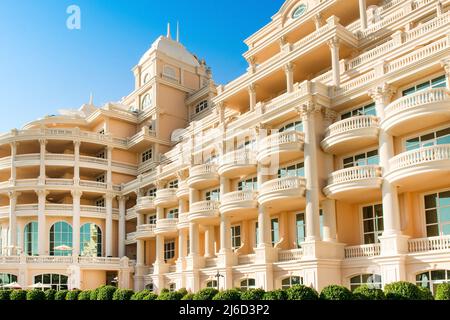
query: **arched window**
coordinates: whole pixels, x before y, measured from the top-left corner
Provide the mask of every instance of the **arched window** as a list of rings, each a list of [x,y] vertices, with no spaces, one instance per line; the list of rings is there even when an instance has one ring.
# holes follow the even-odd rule
[[[57,222],[51,227],[50,232],[50,256],[70,256],[72,253],[72,226],[66,222]]]
[[[255,289],[256,288],[256,284],[255,279],[249,278],[250,279],[245,279],[241,281],[240,286],[241,290],[246,291],[251,289]]]
[[[150,81],[150,77],[149,73],[146,73],[144,76],[143,80],[143,84],[145,84],[149,82]]]
[[[150,106],[152,102],[152,98],[150,94],[146,94],[143,98],[142,103],[142,109],[146,109],[146,108],[150,107]]]
[[[38,223],[36,222],[30,222],[25,226],[24,231],[24,251],[26,255],[33,256],[38,255]]]
[[[87,223],[82,226],[80,230],[80,252],[81,256],[96,257],[94,256],[101,257],[102,253],[102,233],[100,227],[95,224],[91,223]]]
[[[217,288],[218,285],[217,280],[210,280],[212,281],[208,281],[206,284],[206,287],[209,288]]]
[[[434,270],[432,271],[428,271],[417,275],[416,278],[416,284],[419,286],[429,288],[432,293],[434,294],[437,286],[438,285],[442,283],[450,283],[450,270]]]
[[[282,289],[287,289],[295,285],[303,284],[303,278],[302,278],[298,276],[293,276],[286,278],[282,280]]]
[[[375,274],[361,274],[356,276],[355,276],[350,279],[350,283],[351,289],[352,291],[359,287],[363,285],[367,285],[370,287],[380,289],[382,288],[382,282],[381,275]]]
[[[48,285],[50,285],[52,289],[59,291],[60,290],[67,290],[68,288],[67,284],[68,282],[68,278],[66,275],[56,274],[42,274],[40,275],[36,275],[34,278],[34,284],[40,283]]]
[[[10,283],[17,282],[17,276],[12,274],[4,273],[0,273],[0,286],[10,284]]]

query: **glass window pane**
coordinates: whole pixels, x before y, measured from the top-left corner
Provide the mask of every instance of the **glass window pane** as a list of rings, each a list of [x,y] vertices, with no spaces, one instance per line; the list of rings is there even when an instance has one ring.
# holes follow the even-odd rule
[[[431,226],[427,226],[427,237],[432,237],[439,236],[438,225],[429,225]]]
[[[429,195],[425,196],[425,208],[435,208],[436,206],[437,200],[436,202],[437,194],[432,194],[434,195]]]
[[[364,207],[363,210],[363,217],[364,219],[368,219],[373,217],[373,207],[371,206],[369,207]]]
[[[429,224],[433,224],[438,222],[437,215],[437,210],[433,209],[431,210],[427,210],[425,216],[426,214],[426,223]]]

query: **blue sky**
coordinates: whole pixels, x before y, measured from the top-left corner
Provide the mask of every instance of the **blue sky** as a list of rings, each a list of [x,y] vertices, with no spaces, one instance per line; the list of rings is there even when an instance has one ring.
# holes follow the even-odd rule
[[[99,105],[109,101],[116,101],[132,91],[134,82],[131,69],[158,36],[166,33],[167,22],[171,21],[174,35],[176,22],[180,22],[181,42],[191,51],[203,58],[212,67],[215,83],[226,83],[244,72],[247,66],[242,54],[246,49],[243,40],[270,21],[270,17],[281,7],[283,0],[224,0],[220,1],[202,0],[172,0],[168,1],[142,0],[0,0],[0,132],[22,127],[25,123],[48,114],[55,114],[60,108],[76,108],[88,101],[90,92],[94,93],[94,104]],[[67,15],[66,10],[69,5],[78,5],[81,10],[81,30],[69,30],[66,26]]]

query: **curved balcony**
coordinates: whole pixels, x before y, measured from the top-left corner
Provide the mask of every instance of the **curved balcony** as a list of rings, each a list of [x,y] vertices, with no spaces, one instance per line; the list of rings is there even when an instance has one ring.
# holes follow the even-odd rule
[[[382,128],[392,135],[399,136],[441,123],[450,120],[450,91],[445,88],[436,88],[422,91],[398,99],[390,104],[385,110],[385,118],[381,124]]]
[[[224,195],[221,200],[220,210],[221,214],[233,216],[237,216],[241,218],[253,217],[257,215],[257,211],[258,204],[257,197],[258,193],[255,191],[248,190],[246,191],[241,191],[231,192]]]
[[[393,183],[406,191],[437,187],[450,179],[450,144],[426,147],[402,153],[391,159],[389,165],[389,172],[385,177],[389,182]]]
[[[329,126],[325,133],[325,137],[321,144],[322,147],[325,152],[335,154],[340,154],[363,148],[364,147],[376,143],[378,140],[379,126],[379,118],[369,115],[362,116],[358,116],[339,121]]]
[[[382,172],[381,167],[374,165],[367,166],[361,166],[344,169],[332,173],[329,177],[328,184],[324,189],[325,195],[331,199],[342,200],[349,202],[367,200],[366,197],[376,197],[381,195],[380,190],[382,182]]]
[[[280,163],[285,162],[301,157],[303,153],[304,141],[304,133],[296,131],[287,131],[271,135],[263,139],[259,144],[259,152],[257,157],[257,161],[262,163],[266,163],[275,162],[270,160]]]
[[[131,244],[136,243],[136,240],[137,232],[130,232],[132,233],[127,233],[125,241],[126,246],[127,245]]]
[[[157,220],[156,227],[154,230],[155,235],[160,234],[170,235],[174,235],[177,233],[177,229],[178,219],[174,219],[172,218],[170,219],[163,219]]]
[[[258,202],[272,210],[280,211],[293,210],[305,206],[305,198],[306,182],[303,177],[285,177],[273,180],[264,183],[259,191]]]
[[[156,225],[154,224],[144,224],[146,225],[141,225],[137,226],[137,228],[136,239],[141,240],[149,239],[153,237],[155,237],[155,231]]]
[[[73,216],[73,204],[57,204],[47,203],[45,206],[45,215],[48,216],[62,217],[63,216],[69,217]],[[80,217],[106,219],[106,207],[101,207],[85,205],[81,205],[80,208]],[[37,217],[38,213],[38,204],[18,204],[15,209],[15,213],[17,217]],[[0,218],[8,218],[9,206],[0,207]],[[119,212],[117,208],[112,208],[113,215],[113,219],[117,220]]]
[[[230,152],[226,154],[222,157],[218,171],[219,174],[230,179],[242,176],[246,176],[251,173],[256,171],[257,161],[255,152],[251,150],[242,149]]]
[[[191,204],[190,208],[189,217],[189,221],[196,222],[205,223],[212,222],[219,217],[219,201],[214,201],[208,200],[210,201],[202,201]]]
[[[180,199],[189,199],[189,189],[188,185],[186,181],[180,181],[178,185],[178,189],[176,193],[176,196]]]
[[[198,165],[190,168],[189,172],[190,176],[188,180],[188,184],[189,188],[202,189],[208,188],[218,184],[219,180],[219,176],[217,168],[217,165],[213,164],[205,164],[201,165]]]
[[[137,200],[136,206],[135,207],[135,211],[138,213],[144,213],[142,214],[148,213],[154,210],[155,210],[156,206],[155,205],[155,198],[151,196],[147,196],[143,197],[139,197]]]
[[[178,229],[184,229],[189,228],[189,213],[183,213],[179,215],[178,222],[178,226],[177,224]]]
[[[164,207],[165,208],[176,206],[178,205],[177,190],[178,189],[173,188],[169,188],[167,189],[163,189],[157,190],[156,195],[154,202],[156,206]]]

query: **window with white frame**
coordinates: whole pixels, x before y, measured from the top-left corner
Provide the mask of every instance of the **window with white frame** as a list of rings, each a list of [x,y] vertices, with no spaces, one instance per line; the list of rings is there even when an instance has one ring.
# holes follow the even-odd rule
[[[431,237],[442,236],[450,235],[450,190],[446,191],[427,195],[424,196],[425,214],[427,237]]]
[[[278,171],[278,178],[289,177],[304,177],[305,175],[304,163],[302,162],[303,163],[299,163],[284,167],[280,167]]]
[[[379,243],[379,237],[381,236],[384,229],[383,220],[383,211],[382,204],[373,204],[375,205],[366,206],[362,208],[363,232],[364,240],[364,244],[372,244]]]
[[[206,190],[205,196],[205,200],[208,201],[219,201],[220,199],[220,189],[215,189],[207,191]]]
[[[179,209],[177,208],[173,208],[171,209],[167,209],[167,216],[166,214],[167,219],[177,219],[179,214]]]
[[[210,156],[206,158],[205,163],[206,164],[217,164],[219,159],[219,158],[217,154],[211,154]]]
[[[95,201],[95,206],[98,207],[105,207],[105,200],[104,198],[100,198]]]
[[[271,234],[272,244],[273,246],[277,243],[279,242],[279,220],[278,218],[274,218],[272,219],[271,220]]]
[[[450,283],[450,270],[431,270],[433,271],[429,271],[421,273],[417,275],[416,276],[416,283],[418,286],[428,288],[434,295],[436,292],[437,287],[439,284],[446,283]]]
[[[96,156],[97,158],[102,159],[106,159],[106,150],[101,150],[103,151],[98,152]]]
[[[5,273],[0,273],[0,286],[7,285],[12,283],[17,282],[17,276],[13,274]]]
[[[57,291],[66,290],[68,289],[68,276],[59,274],[40,274],[42,275],[38,275],[34,276],[34,282],[35,284],[40,283],[46,285],[48,285],[53,289]]]
[[[202,101],[195,106],[195,114],[197,114],[207,109],[208,107],[208,102],[209,101],[205,100],[203,101]]]
[[[147,150],[141,154],[141,162],[144,163],[148,161],[152,160],[153,153],[153,149],[152,148],[148,150]]]
[[[296,276],[292,276],[282,280],[282,289],[288,289],[295,285],[299,285],[303,284],[303,280],[302,277]]]
[[[218,287],[218,283],[217,280],[211,280],[207,282],[206,285],[207,288],[216,288]]]
[[[237,149],[239,150],[243,149],[248,150],[253,150],[255,146],[256,142],[257,141],[253,138],[249,137],[245,137],[243,141],[238,141],[238,144]]]
[[[102,174],[96,177],[96,182],[105,183],[105,174]]]
[[[296,214],[296,229],[297,247],[300,248],[305,241],[306,237],[306,226],[305,213],[301,212]],[[321,239],[323,236],[323,220],[324,218],[322,209],[320,209],[320,233]]]
[[[294,131],[303,132],[303,123],[300,121],[296,121],[285,125],[279,129],[279,133],[280,132]]]
[[[155,197],[156,195],[157,190],[156,188],[152,188],[148,190],[146,194],[148,197]]]
[[[431,146],[447,144],[450,144],[450,127],[426,134],[412,138],[406,140],[405,145],[405,149],[408,151]]]
[[[146,109],[150,107],[152,103],[152,98],[150,93],[149,93],[145,95],[142,100],[142,109]]]
[[[382,280],[381,275],[375,274],[362,274],[354,276],[350,280],[350,285],[351,291],[353,291],[357,288],[363,285],[367,285],[371,288],[381,289],[382,287]]]
[[[240,289],[243,291],[251,290],[256,288],[256,283],[255,279],[249,278],[250,279],[245,279],[240,282]]]
[[[437,77],[413,86],[405,90],[403,90],[402,95],[405,96],[410,95],[416,92],[432,88],[442,88],[446,87],[446,77],[447,76],[444,75]]]
[[[366,105],[341,114],[341,120],[344,120],[353,117],[367,115],[371,115],[375,116],[377,115],[376,112],[375,103],[371,103],[371,104]]]
[[[153,225],[155,225],[157,220],[157,216],[155,215],[152,215],[148,216],[148,224]]]
[[[343,159],[343,169],[360,166],[374,165],[378,165],[379,163],[379,159],[378,150],[374,150],[370,151],[355,155],[347,157]]]
[[[169,286],[169,291],[171,292],[175,292],[176,290],[176,284],[174,283],[170,283]]]
[[[169,260],[173,259],[175,256],[175,240],[169,240],[164,242],[164,258],[166,262]]]
[[[234,225],[236,226],[231,226],[231,239],[233,251],[241,247],[241,226],[239,225]]]
[[[170,181],[166,184],[166,188],[171,189],[177,189],[178,187],[179,182],[176,178],[175,180]]]
[[[248,179],[239,181],[238,184],[238,191],[254,191],[258,190],[258,184],[257,177],[253,177]]]

